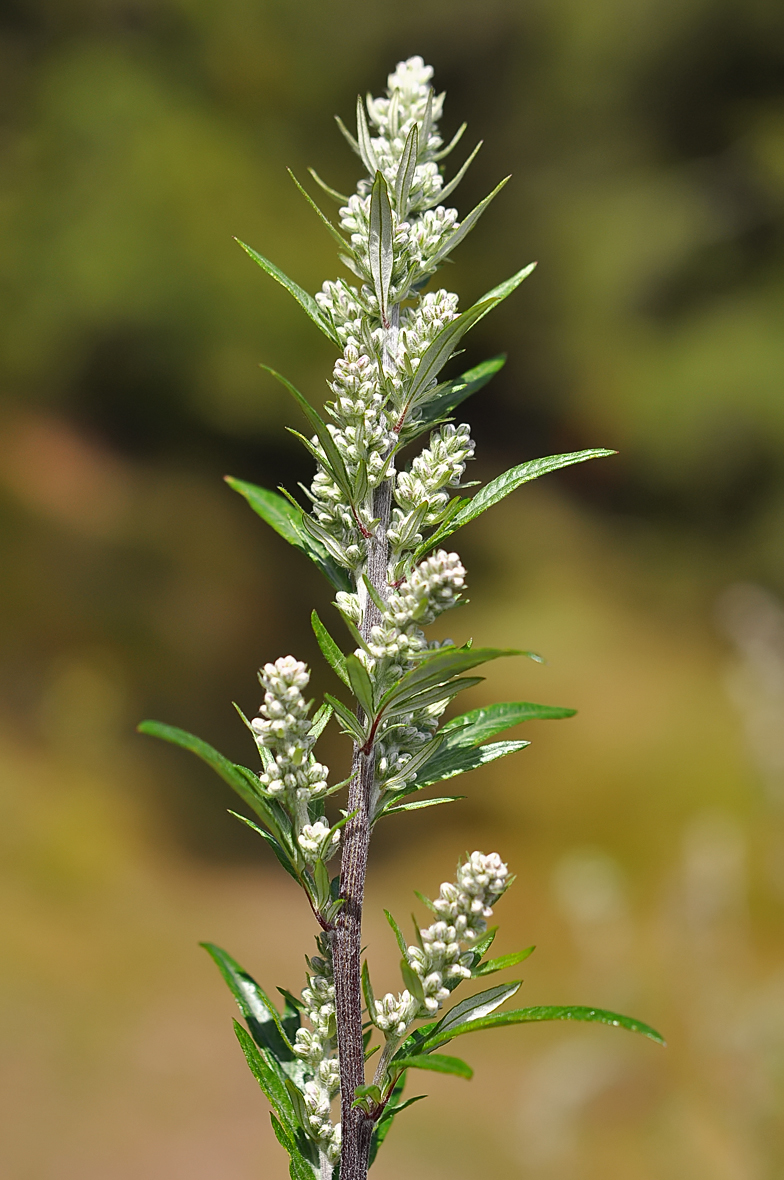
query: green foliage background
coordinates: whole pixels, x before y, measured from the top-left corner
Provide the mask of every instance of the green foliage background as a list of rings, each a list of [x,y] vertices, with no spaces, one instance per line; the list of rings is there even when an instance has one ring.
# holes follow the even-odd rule
[[[401,1118],[376,1174],[438,1180],[489,1168],[526,1179],[775,1180],[784,1165],[784,965],[780,938],[784,889],[784,397],[784,12],[771,0],[559,0],[335,4],[262,0],[7,0],[0,15],[0,273],[2,277],[0,799],[2,822],[4,1173],[16,1180],[284,1175],[285,1166],[231,1037],[226,1001],[196,939],[229,945],[266,986],[298,987],[311,925],[294,890],[225,810],[231,800],[201,767],[131,735],[138,717],[165,716],[242,760],[248,753],[229,700],[256,710],[255,667],[287,651],[316,660],[309,609],[329,618],[328,599],[305,562],[261,526],[219,479],[226,473],[269,486],[306,477],[310,465],[283,430],[291,408],[258,362],[269,363],[317,400],[331,362],[330,346],[230,240],[236,233],[312,290],[338,271],[331,242],[287,179],[286,165],[304,180],[309,163],[337,189],[351,189],[356,169],[330,118],[351,115],[356,90],[378,89],[397,58],[422,52],[448,94],[446,131],[465,119],[485,145],[458,195],[465,211],[510,170],[514,178],[459,254],[449,282],[468,301],[535,257],[537,274],[472,334],[463,366],[505,349],[508,366],[467,408],[479,442],[478,478],[542,454],[606,445],[621,453],[522,490],[460,538],[474,602],[451,624],[483,643],[542,650],[548,666],[492,669],[492,689],[466,699],[536,699],[578,707],[576,720],[519,731],[534,743],[516,762],[478,770],[451,816],[405,816],[380,837],[368,911],[379,986],[393,986],[395,953],[378,919],[382,903],[405,914],[414,887],[431,893],[465,846],[497,847],[520,877],[499,915],[508,950],[536,941],[524,1003],[581,1001],[635,1012],[669,1034],[668,1053],[594,1029],[524,1029],[475,1047],[473,1083],[427,1077],[432,1103]]]

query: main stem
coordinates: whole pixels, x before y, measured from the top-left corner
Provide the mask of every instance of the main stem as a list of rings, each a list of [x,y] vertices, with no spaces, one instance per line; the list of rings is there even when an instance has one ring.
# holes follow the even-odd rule
[[[355,743],[353,759],[353,774],[348,794],[348,812],[357,812],[345,826],[341,870],[341,896],[345,899],[340,911],[332,941],[333,951],[337,1034],[341,1082],[341,1110],[342,1144],[340,1180],[365,1180],[368,1169],[368,1158],[374,1122],[362,1109],[353,1106],[356,1088],[365,1083],[362,1018],[361,963],[361,923],[370,836],[370,810],[375,774],[375,753],[372,748],[366,756]],[[375,490],[372,513],[379,522],[368,544],[367,578],[382,600],[386,600],[388,591],[387,576],[389,549],[387,538],[391,507],[391,483],[388,479]],[[380,612],[368,594],[360,630],[366,641],[373,626],[380,622]]]

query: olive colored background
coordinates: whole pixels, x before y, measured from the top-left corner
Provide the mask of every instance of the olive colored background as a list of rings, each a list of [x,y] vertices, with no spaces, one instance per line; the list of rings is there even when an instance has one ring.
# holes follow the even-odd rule
[[[328,587],[220,481],[226,472],[268,486],[308,479],[311,463],[284,428],[298,413],[257,364],[270,363],[318,401],[333,359],[329,344],[230,239],[241,236],[311,290],[341,271],[330,240],[286,177],[312,164],[336,189],[351,190],[358,170],[331,117],[350,119],[357,90],[379,91],[398,58],[421,52],[448,93],[445,131],[469,119],[466,148],[487,141],[457,196],[463,214],[508,171],[514,176],[442,277],[467,302],[536,257],[536,275],[468,337],[465,366],[505,349],[506,370],[465,407],[478,441],[477,479],[537,455],[602,445],[621,452],[524,488],[458,537],[473,601],[447,621],[454,638],[540,650],[549,662],[501,661],[463,705],[518,698],[577,707],[573,721],[530,724],[531,749],[461,780],[465,802],[387,822],[378,832],[369,884],[367,938],[376,991],[399,986],[384,904],[404,923],[416,888],[432,895],[465,849],[499,849],[518,879],[499,909],[499,954],[537,943],[524,971],[523,1002],[613,1005],[663,1029],[668,1049],[608,1028],[523,1027],[463,1041],[474,1081],[420,1075],[410,1086],[432,1096],[401,1117],[376,1164],[377,1179],[442,1180],[487,1175],[536,1180],[776,1180],[784,1169],[784,420],[784,13],[775,0],[449,0],[343,0],[5,0],[0,19],[0,146],[2,657],[0,672],[2,1171],[10,1180],[248,1180],[286,1175],[286,1163],[231,1032],[232,1000],[197,940],[221,943],[265,985],[299,989],[314,926],[303,900],[253,836],[225,813],[232,796],[199,762],[133,733],[144,715],[184,726],[241,761],[253,756],[230,702],[255,712],[259,663],[289,652],[316,662],[309,609],[331,617]],[[346,747],[333,736],[325,744],[336,776],[345,767]],[[315,690],[336,687],[319,667]]]

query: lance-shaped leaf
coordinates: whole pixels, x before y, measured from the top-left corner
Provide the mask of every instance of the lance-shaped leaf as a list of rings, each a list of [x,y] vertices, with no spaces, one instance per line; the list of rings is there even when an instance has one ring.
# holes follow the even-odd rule
[[[324,316],[315,299],[266,258],[239,239],[235,239],[238,243],[255,262],[290,293],[300,305],[309,317],[320,329],[334,345],[341,349],[340,341],[333,327]]]
[[[458,1026],[464,1026],[469,1022],[482,1020],[518,991],[521,983],[517,981],[506,985],[500,985],[467,998],[456,1005],[439,1021],[423,1026],[404,1041],[396,1055],[402,1057],[415,1056],[421,1053],[429,1053],[443,1040],[449,1039],[449,1029]]]
[[[415,123],[408,135],[401,158],[395,182],[395,202],[398,216],[401,221],[405,220],[408,209],[408,203],[418,158],[419,138],[419,126]]]
[[[319,1165],[310,1162],[300,1149],[294,1137],[293,1133],[286,1128],[271,1111],[270,1118],[275,1136],[280,1145],[287,1151],[290,1157],[289,1174],[291,1180],[321,1180],[323,1174]]]
[[[481,963],[473,969],[472,976],[477,978],[492,974],[518,964],[526,960],[535,950],[535,946],[531,946],[521,951],[512,953]]]
[[[261,365],[264,370],[268,372],[285,387],[297,403],[307,419],[317,438],[323,452],[322,457],[315,451],[315,456],[320,463],[325,462],[331,476],[338,485],[349,503],[353,502],[353,489],[342,457],[324,421],[316,410],[292,383],[269,366]],[[307,440],[303,440],[312,452],[312,444]]]
[[[444,203],[445,201],[458,186],[464,177],[468,169],[482,146],[483,141],[480,140],[465,162],[451,181],[445,185],[441,191],[428,203],[420,207],[425,210]]]
[[[474,305],[444,327],[431,343],[421,360],[407,395],[406,413],[424,397],[443,366],[452,354],[462,336],[509,295],[536,268],[534,262],[487,293]]]
[[[443,726],[441,731],[445,738],[446,748],[452,749],[476,746],[508,728],[529,720],[563,719],[575,715],[576,710],[569,708],[536,704],[531,702],[503,702],[473,710],[450,720]]]
[[[409,712],[427,707],[434,704],[446,704],[457,694],[482,682],[484,677],[460,677],[445,683],[440,683],[430,688],[405,697],[383,708],[383,717],[388,720]]]
[[[349,197],[339,192],[327,184],[312,167],[308,167],[309,173],[323,191],[333,198],[339,204],[344,205],[349,201]]]
[[[289,1034],[284,1028],[279,1012],[269,997],[251,975],[244,970],[225,950],[208,941],[200,944],[212,958],[233,995],[257,1045],[269,1053],[282,1071],[296,1081],[300,1081],[306,1071],[305,1065],[294,1055]],[[299,1015],[296,1013],[296,1027],[299,1027]]]
[[[262,829],[247,817],[233,811],[229,809],[229,814],[254,831],[269,845],[281,865],[289,875],[302,886],[303,882],[297,868],[295,861],[286,848],[269,832]]]
[[[433,396],[420,406],[416,420],[412,426],[401,431],[401,438],[407,441],[430,426],[444,419],[465,400],[484,386],[505,365],[506,357],[502,354],[479,364],[459,377],[438,387]]]
[[[442,245],[434,256],[427,261],[430,269],[442,262],[465,238],[474,227],[491,202],[506,184],[511,177],[507,176],[496,186],[494,190],[480,202],[458,226]]]
[[[387,316],[388,297],[392,274],[394,257],[393,252],[393,234],[392,213],[386,181],[380,171],[376,173],[371,193],[368,246],[370,269],[383,327],[389,327]]]
[[[325,227],[342,249],[346,248],[347,244],[346,240],[329,220],[303,187],[291,169],[289,167],[287,170],[296,187],[319,218]]]
[[[399,708],[427,689],[445,684],[454,677],[479,665],[501,657],[524,654],[520,651],[511,649],[475,648],[467,647],[439,649],[429,658],[421,661],[416,667],[407,673],[385,694],[380,703],[380,712],[388,711],[393,704]]]
[[[227,476],[225,480],[230,487],[244,497],[252,509],[286,541],[306,555],[319,569],[335,589],[349,591],[353,588],[347,572],[333,558],[327,551],[306,529],[303,521],[304,513],[299,506],[277,493],[244,481]]]
[[[311,625],[323,655],[340,679],[349,687],[350,682],[346,667],[346,658],[336,642],[329,633],[314,608],[311,617]]]
[[[330,704],[344,731],[358,744],[363,745],[367,739],[367,735],[357,718],[345,704],[327,692],[324,699]]]
[[[145,720],[136,727],[138,732],[155,737],[190,751],[212,768],[266,824],[280,843],[286,844],[285,837],[281,831],[280,816],[276,815],[274,802],[265,798],[260,792],[258,777],[248,769],[232,762],[207,743],[184,730],[152,720]]]
[[[386,918],[395,935],[399,948],[404,955],[407,950],[407,945],[401,929],[392,915],[388,910],[383,910]]]
[[[603,448],[597,448],[573,453],[545,457],[518,465],[494,479],[478,492],[472,499],[465,503],[457,514],[428,539],[415,555],[416,560],[456,531],[496,504],[523,484],[555,470],[592,459],[612,455],[615,451]]]
[[[455,1057],[438,1054],[431,1054],[408,1057],[396,1058],[394,1063],[396,1068],[415,1068],[429,1070],[462,1077],[469,1080],[473,1077],[473,1069],[464,1061]]]
[[[236,1021],[234,1023],[235,1031],[249,1066],[274,1110],[290,1131],[294,1131],[296,1127],[295,1113],[285,1082],[278,1074],[269,1055],[264,1049],[257,1046],[249,1033]]]
[[[667,1044],[661,1034],[643,1022],[614,1012],[582,1006],[539,1006],[486,1016],[480,1019],[451,1026],[438,1033],[434,1030],[427,1045],[441,1044],[456,1036],[483,1029],[525,1023],[549,1021],[566,1021],[595,1022],[636,1032],[662,1045]]]
[[[372,177],[378,170],[378,164],[372,144],[366,115],[362,98],[358,96],[357,101],[357,146],[359,154],[368,172]]]
[[[450,143],[444,148],[433,154],[432,159],[439,161],[449,155],[454,149],[460,141],[467,128],[468,125],[465,121],[458,129]]]
[[[451,796],[445,797],[432,798],[397,804],[393,802],[384,807],[382,814],[387,815],[395,813],[425,808],[429,807],[461,800],[466,796]]]
[[[519,751],[530,745],[528,741],[502,741],[477,747],[465,748],[446,748],[446,743],[432,760],[428,761],[419,773],[411,789],[418,790],[478,768],[498,759]]]

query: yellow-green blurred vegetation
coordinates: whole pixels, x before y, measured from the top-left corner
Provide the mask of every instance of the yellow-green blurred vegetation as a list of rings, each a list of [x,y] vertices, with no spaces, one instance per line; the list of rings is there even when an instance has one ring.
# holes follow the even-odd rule
[[[457,196],[464,212],[510,170],[513,176],[444,279],[469,300],[536,257],[537,273],[469,338],[466,363],[508,350],[507,369],[466,407],[478,441],[477,478],[545,453],[608,445],[621,453],[525,487],[459,538],[474,601],[449,621],[456,636],[542,651],[547,666],[504,660],[464,704],[523,698],[578,708],[575,720],[529,726],[530,750],[466,777],[464,803],[391,821],[378,834],[369,888],[367,939],[377,990],[395,987],[395,953],[380,907],[406,917],[416,888],[431,894],[467,847],[498,848],[519,878],[499,910],[499,954],[536,942],[523,993],[527,1003],[588,1003],[626,1010],[664,1030],[668,1050],[607,1028],[528,1027],[465,1042],[475,1081],[426,1076],[429,1100],[400,1118],[375,1168],[378,1180],[500,1176],[534,1180],[777,1180],[784,1172],[784,364],[784,10],[776,0],[396,0],[343,0],[4,0],[0,22],[0,273],[2,277],[0,804],[2,907],[2,1174],[10,1180],[246,1180],[287,1174],[263,1104],[231,1033],[232,1000],[196,940],[221,943],[264,983],[299,989],[314,926],[301,897],[250,833],[225,814],[231,794],[195,760],[133,734],[143,715],[184,726],[240,760],[252,757],[230,701],[257,710],[256,667],[286,652],[317,660],[307,620],[312,605],[329,618],[329,589],[220,482],[225,472],[269,486],[307,478],[311,463],[283,428],[297,413],[257,363],[268,362],[318,400],[333,358],[320,334],[230,240],[238,234],[311,290],[339,272],[331,241],[286,177],[312,166],[340,191],[353,188],[357,165],[331,122],[406,55],[423,53],[448,93],[446,132],[465,119],[485,145]],[[346,751],[334,737],[328,750],[337,775]]]

